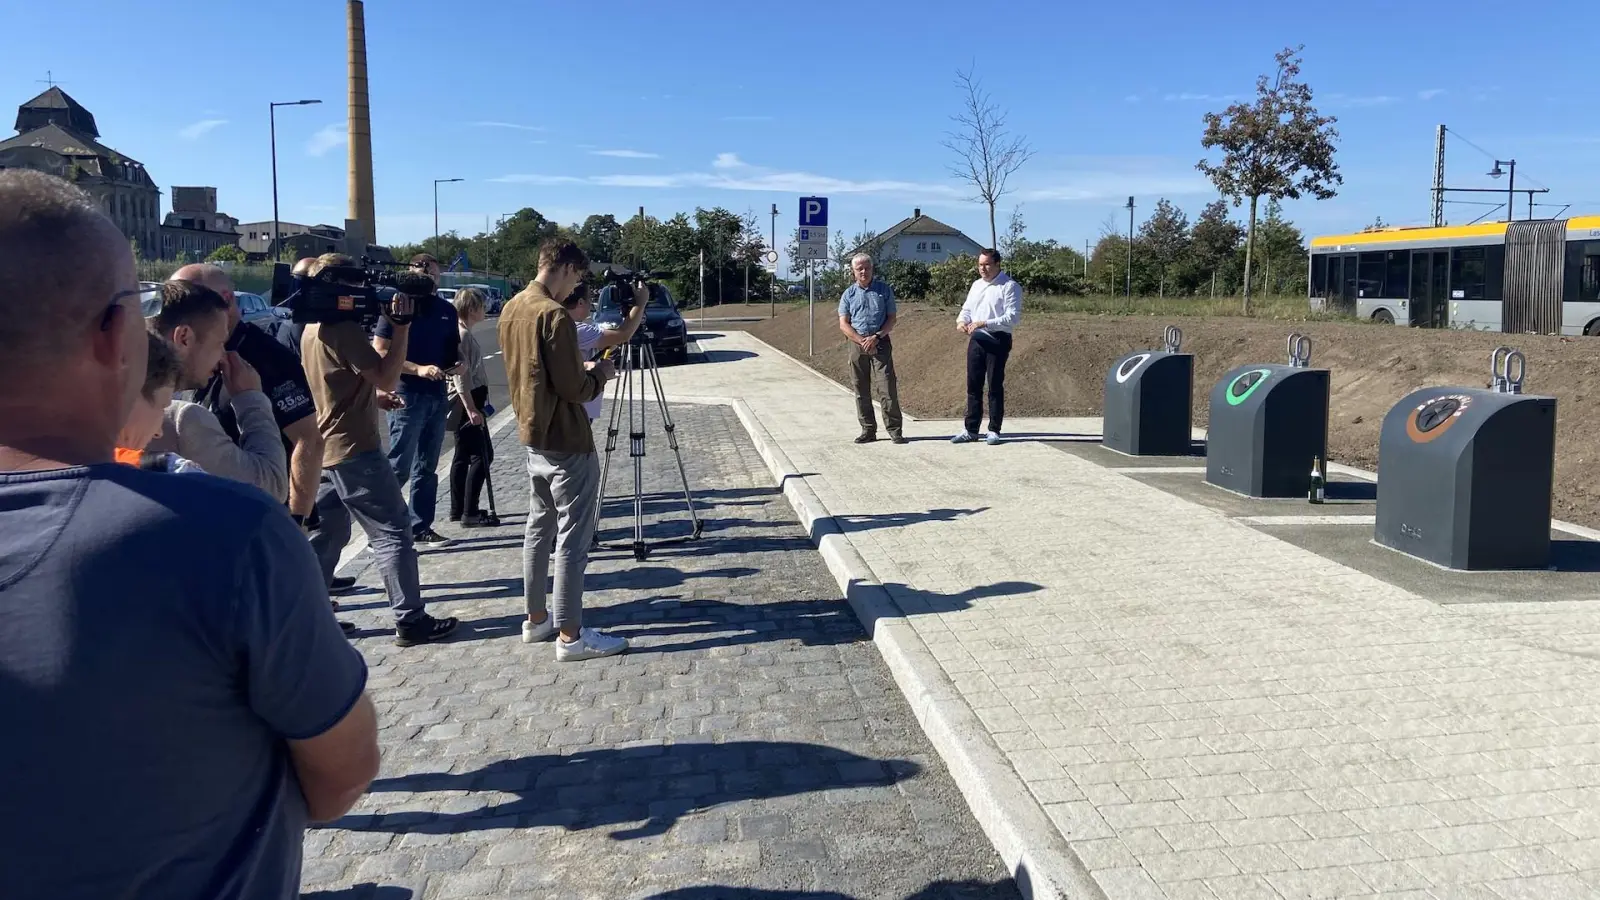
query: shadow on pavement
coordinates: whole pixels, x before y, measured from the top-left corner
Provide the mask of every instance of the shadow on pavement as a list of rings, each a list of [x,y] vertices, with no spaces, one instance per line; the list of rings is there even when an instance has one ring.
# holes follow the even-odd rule
[[[832,891],[805,891],[771,890],[710,885],[674,889],[650,895],[645,900],[858,900],[850,895]],[[952,882],[946,881],[934,882],[913,894],[907,895],[902,900],[993,900],[1019,897],[1016,880],[1006,879],[995,883],[971,881]]]
[[[681,601],[672,597],[654,597],[586,610],[585,616],[600,626],[635,641],[629,652],[635,656],[793,640],[807,646],[825,646],[865,641],[861,626],[846,603],[836,599],[808,599],[768,603],[745,603],[705,599]],[[639,644],[636,639],[646,637],[685,638],[682,642]]]
[[[416,896],[411,889],[394,886],[383,886],[368,882],[343,889],[319,891],[299,894],[301,900],[409,900]]]
[[[467,774],[420,774],[377,780],[369,792],[488,792],[517,794],[519,799],[458,813],[410,812],[348,816],[322,827],[367,832],[449,834],[506,827],[507,819],[515,816],[519,828],[560,826],[572,831],[609,826],[625,826],[609,833],[615,841],[663,835],[684,815],[722,804],[835,790],[889,786],[918,774],[921,766],[908,760],[876,760],[834,748],[807,743],[752,741],[715,744],[691,743],[596,749],[499,761]]]
[[[973,587],[955,594],[947,594],[913,588],[900,583],[886,583],[881,586],[891,595],[904,614],[911,615],[952,612],[969,609],[975,601],[992,598],[1024,595],[1044,590],[1042,585],[1029,582],[1008,581]]]
[[[893,528],[928,522],[947,522],[975,515],[988,511],[989,507],[960,509],[943,508],[913,513],[896,513],[865,515],[838,515],[831,517],[838,525],[840,530],[847,533],[882,528]]]
[[[703,362],[710,363],[735,361],[754,358],[759,354],[751,351],[739,350],[708,350],[703,353]]]

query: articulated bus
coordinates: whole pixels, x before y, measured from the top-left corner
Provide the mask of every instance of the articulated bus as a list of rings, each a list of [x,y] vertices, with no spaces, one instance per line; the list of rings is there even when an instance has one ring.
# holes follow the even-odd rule
[[[1310,249],[1309,296],[1312,309],[1340,309],[1377,322],[1435,328],[1456,328],[1502,332],[1600,336],[1600,215],[1567,219],[1487,223],[1463,226],[1381,228],[1356,233],[1313,238]]]

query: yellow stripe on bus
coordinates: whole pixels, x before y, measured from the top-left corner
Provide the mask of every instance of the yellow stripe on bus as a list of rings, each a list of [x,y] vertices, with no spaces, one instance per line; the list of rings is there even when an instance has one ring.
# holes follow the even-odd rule
[[[1312,238],[1310,246],[1316,248],[1358,245],[1393,244],[1410,245],[1433,241],[1477,237],[1503,237],[1507,227],[1505,221],[1464,226],[1388,228],[1381,230]],[[1568,232],[1600,229],[1600,216],[1584,216],[1567,219]]]

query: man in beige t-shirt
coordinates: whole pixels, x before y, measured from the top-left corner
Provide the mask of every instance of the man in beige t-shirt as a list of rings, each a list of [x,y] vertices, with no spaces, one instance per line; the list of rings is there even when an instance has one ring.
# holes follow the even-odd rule
[[[389,348],[383,353],[373,347],[364,329],[354,321],[307,325],[301,339],[301,360],[309,383],[324,444],[323,472],[316,500],[321,527],[310,539],[327,579],[331,579],[340,554],[350,537],[352,516],[366,533],[396,618],[397,644],[403,647],[437,640],[450,634],[459,624],[456,618],[437,619],[427,614],[421,597],[416,550],[413,544],[410,511],[382,447],[376,392],[395,390],[406,355],[411,310],[410,299],[397,293],[393,307],[385,313],[395,325]],[[330,253],[320,259],[313,275],[328,265],[351,266],[349,259]]]

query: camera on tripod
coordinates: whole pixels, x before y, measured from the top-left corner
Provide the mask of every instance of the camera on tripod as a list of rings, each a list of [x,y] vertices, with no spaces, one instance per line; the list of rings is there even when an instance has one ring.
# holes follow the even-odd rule
[[[635,304],[633,289],[642,284],[648,286],[657,279],[647,270],[642,269],[629,273],[618,272],[615,268],[609,266],[599,275],[601,289],[612,288],[611,296],[624,318],[630,314]]]
[[[433,296],[436,292],[436,282],[429,275],[411,270],[398,263],[380,262],[363,257],[361,265],[326,265],[312,275],[293,275],[289,264],[279,263],[274,266],[271,293],[272,305],[286,308],[295,323],[330,323],[350,321],[369,327],[384,315],[398,325],[410,323],[411,315],[397,315],[393,309],[392,296],[385,298],[380,289],[391,288],[398,294],[417,299]]]

